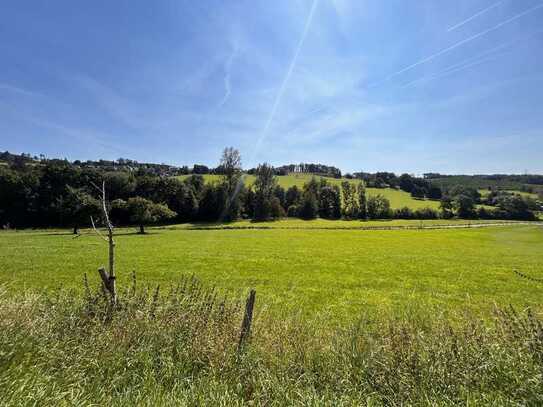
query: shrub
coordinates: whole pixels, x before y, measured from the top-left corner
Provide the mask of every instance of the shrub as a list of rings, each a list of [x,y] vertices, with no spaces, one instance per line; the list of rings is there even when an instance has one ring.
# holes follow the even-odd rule
[[[401,219],[412,219],[413,217],[413,211],[408,207],[401,207],[403,208],[395,209],[394,212],[394,218]]]
[[[296,205],[290,205],[288,208],[287,212],[287,216],[290,217],[297,217],[298,215],[298,206]]]
[[[416,219],[438,219],[439,215],[438,211],[435,210],[427,207],[428,208],[420,208],[414,211],[412,216]]]
[[[392,217],[392,211],[390,207],[390,200],[379,194],[374,196],[370,196],[367,200],[367,214],[370,219],[386,219]]]
[[[278,197],[273,197],[271,201],[271,217],[274,219],[279,219],[285,217],[285,212],[282,206],[280,201]]]

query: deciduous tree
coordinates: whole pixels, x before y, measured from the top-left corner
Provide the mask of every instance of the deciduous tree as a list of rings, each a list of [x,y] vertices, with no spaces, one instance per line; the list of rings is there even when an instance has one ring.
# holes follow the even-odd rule
[[[139,225],[139,234],[145,234],[144,226],[164,220],[170,219],[176,216],[175,212],[171,210],[165,205],[156,203],[141,197],[134,197],[127,200],[127,205],[131,221]]]

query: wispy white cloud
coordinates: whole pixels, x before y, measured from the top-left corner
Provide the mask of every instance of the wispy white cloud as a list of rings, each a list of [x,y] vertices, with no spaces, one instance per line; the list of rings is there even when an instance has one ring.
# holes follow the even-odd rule
[[[333,138],[337,141],[336,137],[358,135],[363,125],[390,111],[382,106],[374,105],[361,106],[344,106],[340,109],[329,109],[324,112],[322,111],[309,117],[300,118],[300,124],[284,134],[281,138],[281,142],[289,146],[313,145],[327,139]]]
[[[169,121],[173,119],[170,111],[166,112],[157,113],[157,107],[150,108],[143,103],[140,97],[127,97],[123,95],[118,91],[91,77],[82,73],[78,73],[68,78],[69,82],[78,86],[90,94],[97,106],[105,110],[111,117],[119,122],[124,126],[128,127],[133,131],[155,131],[163,127]]]
[[[45,128],[65,134],[73,140],[85,144],[91,151],[96,148],[104,149],[109,152],[124,155],[129,151],[133,152],[134,151],[133,147],[118,144],[112,141],[112,140],[116,139],[110,134],[92,129],[67,126],[46,120],[31,118],[27,118],[27,122]]]
[[[121,120],[124,124],[129,126],[132,128],[139,128],[141,125],[141,116],[134,111],[134,107],[130,100],[122,97],[112,89],[97,80],[94,79],[89,76],[80,73],[73,76],[72,81],[91,94],[94,99],[101,107],[106,109],[114,118]]]
[[[233,62],[238,52],[238,47],[234,45],[232,52],[225,65],[224,84],[225,92],[223,97],[217,106],[217,109],[219,109],[224,105],[225,105],[229,98],[231,94],[231,70]]]
[[[12,93],[14,93],[26,96],[36,96],[40,95],[38,92],[32,91],[27,90],[20,87],[14,86],[8,84],[0,83],[0,91],[6,91]]]

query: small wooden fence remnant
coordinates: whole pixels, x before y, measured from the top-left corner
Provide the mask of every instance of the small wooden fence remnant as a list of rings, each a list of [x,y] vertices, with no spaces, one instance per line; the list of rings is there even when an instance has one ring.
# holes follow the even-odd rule
[[[241,328],[238,346],[238,352],[242,351],[243,348],[250,336],[250,334],[254,308],[256,292],[254,289],[251,289],[248,297],[246,303],[245,311],[242,323]]]
[[[102,267],[98,269],[98,271],[100,276],[103,284],[104,289],[109,293],[112,302],[115,303],[116,299],[115,276],[108,273],[104,267]]]

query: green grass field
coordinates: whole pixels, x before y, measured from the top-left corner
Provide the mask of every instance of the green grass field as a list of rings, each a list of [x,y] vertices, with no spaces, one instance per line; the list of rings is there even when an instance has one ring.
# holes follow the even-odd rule
[[[367,191],[370,196],[374,196],[380,194],[387,198],[390,202],[393,209],[409,206],[412,209],[416,209],[429,207],[435,209],[439,208],[439,201],[436,201],[412,198],[410,194],[403,191],[389,188],[380,189],[378,188],[367,188]],[[284,176],[277,176],[277,183],[286,189],[295,186],[301,189],[308,182],[312,179],[313,175],[309,174],[294,173]],[[333,185],[339,185],[344,181],[348,181],[352,183],[358,183],[358,180],[339,179],[327,177],[322,177],[318,176],[317,179],[324,178]],[[219,175],[208,174],[203,176],[206,182],[216,182],[220,179]],[[251,186],[255,180],[255,175],[245,175],[244,181],[247,186]],[[177,177],[183,180],[189,176],[187,175]]]
[[[144,236],[135,234],[133,229],[118,230],[117,243],[118,282],[121,286],[130,280],[130,274],[134,269],[143,283],[167,285],[173,284],[184,274],[194,274],[205,282],[227,290],[244,291],[253,286],[257,290],[260,306],[281,304],[300,309],[305,313],[328,311],[341,319],[367,308],[400,308],[409,303],[438,305],[446,309],[468,308],[487,313],[494,302],[502,305],[539,306],[542,286],[523,279],[512,273],[514,269],[531,276],[540,277],[543,260],[543,230],[537,225],[494,226],[483,228],[428,230],[318,230],[324,225],[331,225],[330,221],[284,221],[267,225],[276,225],[277,229],[263,230],[191,230],[189,225],[165,228],[150,228],[150,233]],[[87,273],[93,283],[98,283],[96,268],[106,263],[107,249],[105,243],[87,231],[76,239],[66,231],[0,232],[0,283],[7,284],[9,291],[22,288],[34,290],[58,287],[81,287],[82,273]],[[406,225],[410,221],[395,221]]]
[[[137,235],[133,229],[117,229],[117,276],[121,305],[112,310],[106,297],[83,292],[82,273],[88,273],[92,287],[98,287],[96,268],[107,262],[107,244],[88,230],[75,239],[67,230],[0,231],[0,397],[2,405],[415,405],[541,405],[543,339],[541,295],[543,285],[518,276],[513,270],[541,279],[543,256],[543,230],[540,224],[489,225],[482,227],[430,229],[356,230],[358,226],[416,226],[419,221],[360,222],[283,220],[279,222],[257,223],[242,221],[224,225],[189,224],[150,228],[147,235]],[[256,308],[250,338],[239,348],[239,335],[247,289],[256,288]],[[168,289],[191,273],[201,278],[203,286],[191,281],[180,290]],[[426,226],[436,226],[445,221],[425,221]],[[133,285],[131,271],[137,271],[137,285]],[[446,221],[459,227],[468,221]]]
[[[163,227],[171,230],[178,229],[322,229],[326,230],[333,229],[373,229],[422,228],[471,226],[495,224],[517,224],[522,222],[513,221],[491,220],[441,219],[425,220],[388,219],[382,220],[331,220],[319,218],[312,220],[304,220],[297,218],[285,218],[273,221],[264,221],[242,220],[226,223],[189,223],[167,226]]]

